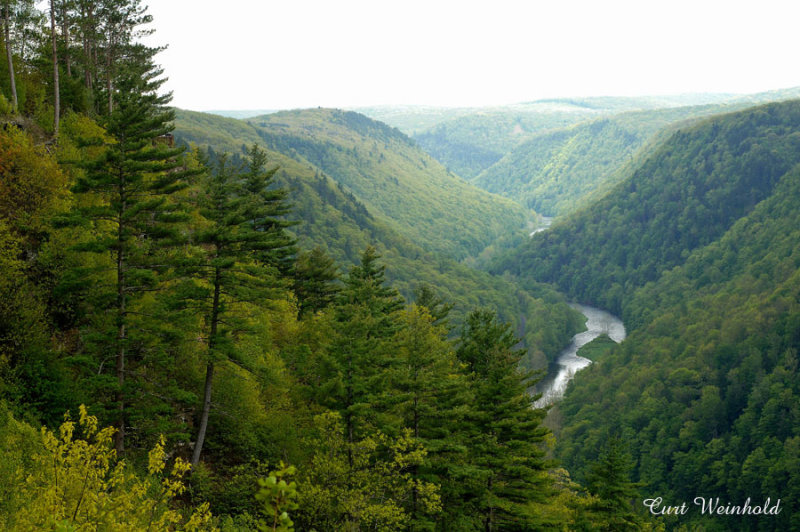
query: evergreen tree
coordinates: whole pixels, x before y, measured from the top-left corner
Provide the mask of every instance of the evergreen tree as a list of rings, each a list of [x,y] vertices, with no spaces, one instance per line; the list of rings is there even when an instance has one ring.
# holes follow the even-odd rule
[[[9,0],[3,0],[2,8],[3,14],[3,24],[4,46],[6,50],[7,64],[10,81],[10,87],[12,98],[12,108],[16,113],[18,106],[18,99],[11,42],[11,33],[10,33],[12,5],[16,3]]]
[[[362,253],[360,265],[353,267],[344,281],[344,287],[339,297],[335,311],[336,334],[324,363],[324,383],[318,390],[320,402],[342,414],[347,442],[352,443],[365,435],[369,426],[375,426],[378,422],[378,394],[388,376],[388,370],[394,362],[392,339],[400,327],[397,312],[403,308],[403,301],[396,290],[385,286],[385,266],[378,264],[379,254],[370,246]]]
[[[449,332],[449,328],[448,316],[453,307],[452,303],[446,301],[436,294],[433,288],[429,284],[421,283],[414,289],[414,300],[418,306],[427,308],[434,320],[434,324],[445,327]]]
[[[333,259],[317,246],[309,252],[299,253],[294,267],[293,284],[293,290],[299,301],[299,317],[314,313],[330,305],[335,301],[340,289],[338,284],[339,276]]]
[[[109,352],[114,352],[114,385],[107,380],[99,385],[105,389],[112,388],[116,407],[116,451],[123,453],[126,430],[126,378],[131,372],[127,365],[127,355],[132,343],[131,335],[147,334],[142,326],[133,331],[130,325],[142,315],[132,311],[131,305],[145,293],[158,287],[158,273],[165,270],[158,249],[179,240],[175,223],[183,219],[171,196],[183,187],[187,172],[183,171],[179,156],[182,150],[170,148],[158,139],[170,131],[173,112],[165,108],[171,97],[157,91],[164,81],[150,59],[152,54],[142,47],[140,56],[118,65],[126,74],[119,79],[118,105],[105,121],[106,137],[86,139],[87,153],[98,154],[83,166],[84,172],[77,179],[74,191],[80,198],[70,216],[72,222],[91,227],[90,236],[76,249],[114,258],[111,265],[101,260],[91,261],[74,272],[72,278],[93,284],[98,296],[95,302],[98,311],[106,310],[113,319],[113,325],[97,322],[87,342],[96,344],[98,359],[96,373],[103,376],[108,366],[102,358]]]
[[[234,342],[235,333],[247,330],[244,318],[248,308],[263,306],[276,297],[282,287],[277,261],[270,261],[274,257],[285,258],[291,250],[292,239],[283,232],[288,223],[276,217],[290,211],[283,201],[286,193],[281,189],[267,189],[274,171],[267,173],[263,172],[263,152],[254,147],[248,154],[246,171],[232,167],[226,155],[219,156],[215,170],[204,178],[198,200],[200,213],[205,221],[196,231],[194,240],[205,251],[188,265],[195,278],[181,293],[183,300],[193,300],[205,315],[203,335],[207,340],[208,354],[203,399],[198,431],[192,458],[193,467],[199,462],[206,435],[210,411],[215,365],[227,360],[239,361]]]
[[[457,425],[464,420],[464,407],[468,402],[466,378],[461,372],[445,328],[435,324],[427,309],[413,304],[403,315],[404,326],[396,337],[397,347],[397,363],[391,370],[392,379],[386,391],[389,397],[385,400],[399,419],[401,425],[429,452],[424,462],[410,466],[409,476],[416,481],[432,482],[445,488],[452,479],[448,467],[464,453],[458,451],[464,447]],[[413,486],[410,500],[407,504],[412,530],[433,530],[435,523],[418,501],[419,491]]]
[[[288,275],[293,265],[296,252],[295,241],[285,230],[298,223],[284,219],[293,207],[287,202],[288,189],[273,186],[274,180],[278,167],[266,168],[268,161],[266,151],[254,144],[245,152],[245,169],[241,176],[241,190],[239,194],[241,212],[248,223],[240,228],[254,234],[247,236],[251,243],[250,254],[262,264],[276,268],[284,275]]]
[[[602,522],[602,530],[637,530],[641,528],[641,520],[634,512],[632,508],[632,502],[639,497],[638,490],[639,485],[632,482],[629,475],[632,468],[631,458],[619,437],[614,436],[609,439],[605,448],[596,462],[590,467],[590,471],[587,477],[587,486],[590,492],[597,497],[597,501],[590,506],[590,510],[594,515],[592,520],[595,526]]]
[[[465,363],[470,374],[475,404],[469,415],[471,434],[470,462],[478,470],[474,481],[464,486],[463,497],[478,510],[484,530],[530,530],[536,528],[538,521],[526,506],[531,501],[542,501],[551,495],[551,481],[547,474],[549,463],[545,458],[544,442],[549,430],[541,424],[545,411],[532,408],[532,398],[527,391],[533,383],[531,374],[522,372],[519,367],[521,352],[514,347],[519,343],[507,324],[499,323],[492,312],[478,309],[467,316],[456,353],[461,361]]]

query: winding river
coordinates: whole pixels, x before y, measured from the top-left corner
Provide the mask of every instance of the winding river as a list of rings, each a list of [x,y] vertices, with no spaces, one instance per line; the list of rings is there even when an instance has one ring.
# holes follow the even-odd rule
[[[577,304],[571,304],[571,306],[582,313],[587,319],[586,324],[587,330],[573,336],[571,343],[558,355],[555,362],[551,363],[546,377],[536,385],[535,390],[542,393],[542,397],[534,403],[535,407],[539,408],[549,405],[562,398],[568,383],[577,372],[591,364],[591,360],[577,355],[578,350],[583,346],[602,334],[606,334],[617,343],[621,342],[626,336],[624,324],[619,318],[603,310],[588,306]]]

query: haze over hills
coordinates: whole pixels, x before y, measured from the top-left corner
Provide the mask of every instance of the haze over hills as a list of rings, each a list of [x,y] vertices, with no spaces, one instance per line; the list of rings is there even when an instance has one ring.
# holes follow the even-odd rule
[[[470,179],[499,160],[515,146],[535,134],[551,129],[564,127],[595,118],[632,110],[640,110],[724,102],[735,96],[727,94],[689,94],[676,96],[555,98],[502,106],[447,110],[426,108],[402,107],[398,109],[391,107],[358,109],[363,113],[401,129],[415,138],[423,148],[462,177]],[[430,125],[424,129],[425,119]]]
[[[630,111],[579,123],[568,128],[552,130],[534,136],[514,147],[501,159],[475,177],[471,182],[489,191],[509,197],[546,216],[559,216],[575,210],[596,192],[604,192],[625,175],[621,168],[641,161],[644,154],[637,153],[647,145],[656,147],[667,134],[663,129],[688,119],[705,116],[732,109],[732,105],[704,105],[640,111]],[[654,139],[658,133],[661,139]]]

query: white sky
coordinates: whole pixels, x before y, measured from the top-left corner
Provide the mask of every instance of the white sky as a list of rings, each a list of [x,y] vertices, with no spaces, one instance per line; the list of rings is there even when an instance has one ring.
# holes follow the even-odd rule
[[[306,107],[351,107],[386,104],[421,104],[463,106],[514,103],[547,97],[670,94],[690,92],[726,92],[745,93],[800,86],[798,27],[800,3],[796,1],[612,0],[483,0],[145,0],[154,19],[155,35],[152,42],[170,45],[158,58],[170,80],[166,87],[174,92],[173,106],[190,109],[276,109]]]

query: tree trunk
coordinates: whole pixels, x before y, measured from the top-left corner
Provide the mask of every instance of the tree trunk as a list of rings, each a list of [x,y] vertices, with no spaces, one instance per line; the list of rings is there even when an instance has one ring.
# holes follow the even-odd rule
[[[211,407],[211,397],[214,368],[214,363],[209,360],[207,367],[204,391],[203,408],[197,437],[192,456],[191,463],[193,469],[198,465],[202,450],[207,429],[209,416]]]
[[[112,50],[113,44],[110,37],[108,47],[106,51],[106,86],[108,101],[108,115],[111,115],[113,111],[113,94],[112,90],[113,86],[112,79]]]
[[[199,462],[206,434],[211,406],[211,399],[214,368],[213,358],[209,359],[207,367],[204,391],[203,407],[201,415],[197,438],[194,448],[191,462],[192,468],[196,467]],[[221,287],[221,273],[220,268],[215,268],[214,289],[211,312],[211,318],[209,342],[209,356],[213,357],[216,341],[216,336],[218,332],[219,312]]]
[[[4,5],[4,32],[5,44],[11,88],[13,112],[16,112],[18,107],[18,101],[12,53],[10,39],[10,9],[8,0],[5,0]]]
[[[66,71],[69,79],[72,75],[71,68],[70,39],[69,28],[69,13],[67,4],[67,0],[62,0],[62,30],[65,48],[65,61]]]
[[[126,333],[125,320],[126,304],[124,290],[124,283],[125,279],[124,270],[124,257],[122,248],[122,240],[118,241],[120,248],[117,253],[117,306],[118,330],[117,341],[116,372],[118,388],[116,394],[116,399],[118,411],[117,430],[115,441],[115,447],[117,452],[117,456],[120,457],[124,451],[125,423],[124,417],[125,409],[124,395],[125,373],[125,345]]]
[[[485,532],[492,532],[494,525],[494,509],[490,502],[485,519]],[[487,488],[488,487],[487,493],[489,497],[491,497],[492,485],[492,478],[491,475],[488,480]]]
[[[59,74],[57,48],[55,25],[55,0],[50,0],[50,16],[51,30],[52,52],[52,57],[54,72],[53,71],[54,94],[54,136],[58,137],[60,111],[60,99]]]
[[[125,348],[126,334],[125,260],[124,249],[124,215],[126,211],[126,184],[124,175],[120,169],[118,176],[118,190],[120,202],[118,211],[117,258],[117,324],[118,330],[117,339],[116,370],[117,384],[116,399],[118,412],[117,427],[117,432],[115,436],[115,446],[117,457],[121,457],[124,452],[125,424],[125,403],[124,399],[125,369],[125,358],[126,352]]]

